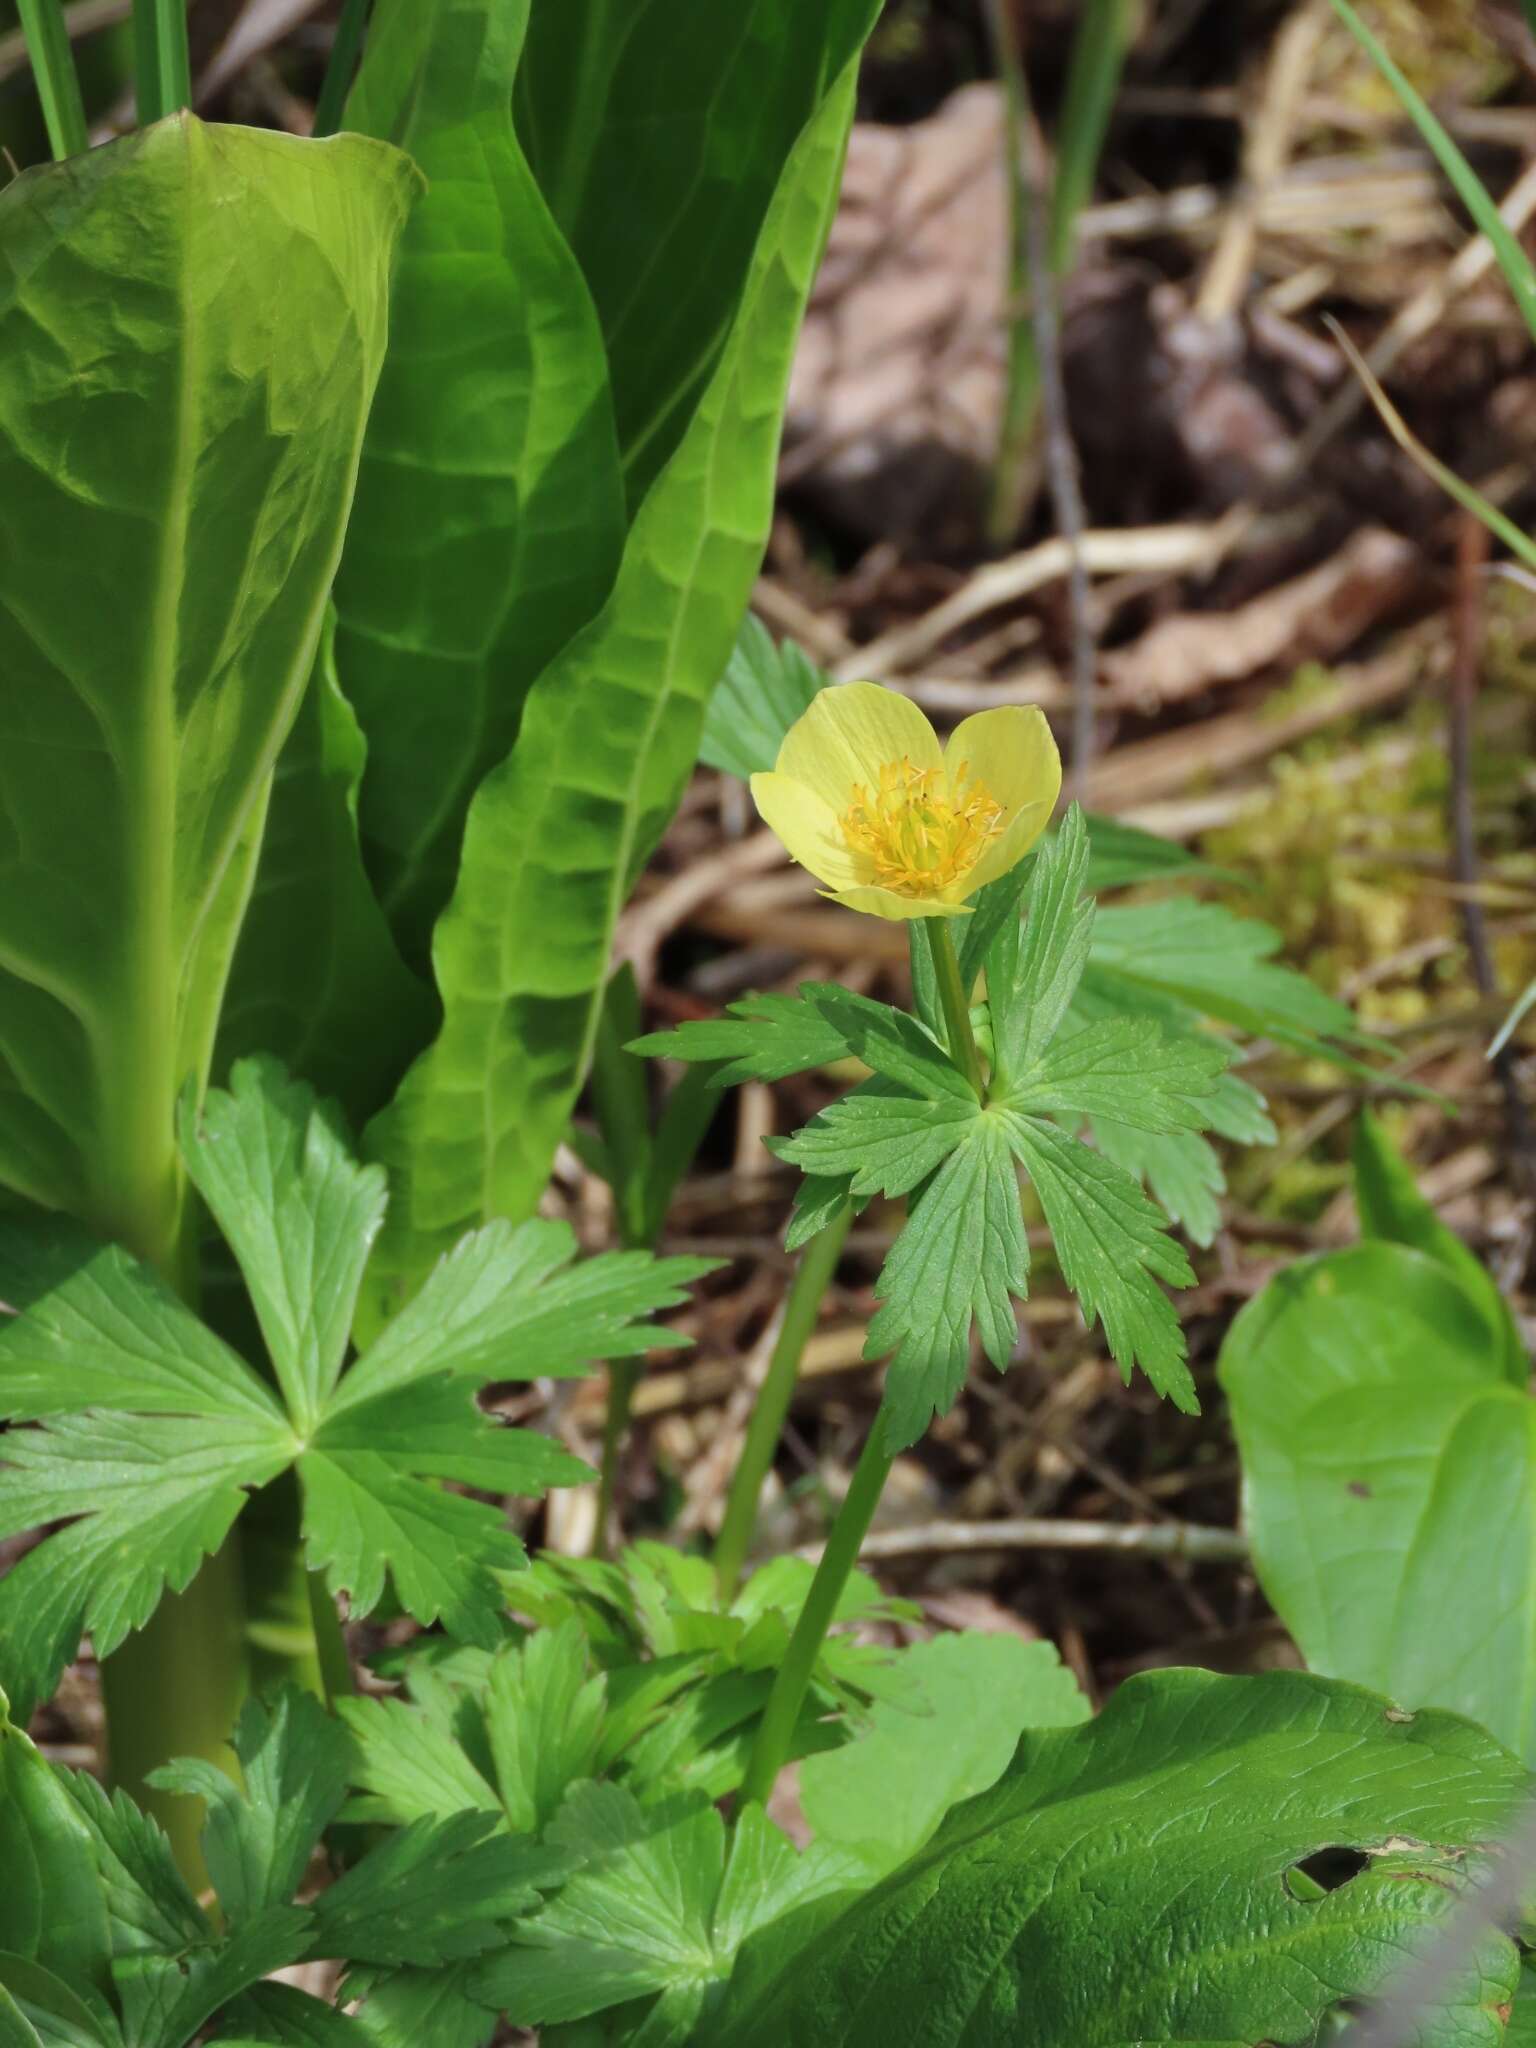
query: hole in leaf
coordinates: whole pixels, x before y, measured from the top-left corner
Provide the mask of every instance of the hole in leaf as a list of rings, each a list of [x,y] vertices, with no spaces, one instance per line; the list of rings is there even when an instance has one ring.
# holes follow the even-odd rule
[[[1350,1847],[1336,1845],[1321,1849],[1300,1860],[1285,1873],[1285,1886],[1291,1896],[1300,1901],[1315,1902],[1346,1885],[1368,1867],[1370,1859],[1365,1853]]]

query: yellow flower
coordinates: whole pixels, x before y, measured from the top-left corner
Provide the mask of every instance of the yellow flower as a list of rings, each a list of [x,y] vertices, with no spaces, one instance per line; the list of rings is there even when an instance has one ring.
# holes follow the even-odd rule
[[[828,886],[822,893],[849,907],[894,920],[968,913],[967,898],[1015,866],[1049,822],[1061,785],[1060,759],[1048,725],[1037,707],[998,707],[965,719],[943,749],[928,719],[910,700],[868,681],[824,688],[784,737],[773,771],[750,778],[758,812],[797,860]]]

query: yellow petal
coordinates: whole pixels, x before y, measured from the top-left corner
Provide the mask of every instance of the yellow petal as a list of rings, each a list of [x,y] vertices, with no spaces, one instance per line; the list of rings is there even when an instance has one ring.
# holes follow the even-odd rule
[[[946,748],[945,763],[952,784],[966,762],[1003,809],[1001,832],[963,881],[968,896],[1013,868],[1046,829],[1061,789],[1060,757],[1048,724],[1038,707],[1004,706],[967,717],[955,730]]]
[[[780,772],[756,773],[750,779],[751,794],[763,820],[782,841],[792,858],[834,889],[850,885],[859,879],[860,869],[846,843],[836,814],[826,802],[803,782]]]
[[[895,921],[901,921],[938,916],[970,916],[973,910],[968,904],[931,898],[911,898],[877,885],[865,885],[821,892],[845,907]]]
[[[906,759],[919,769],[941,767],[943,757],[932,725],[917,706],[898,693],[867,681],[824,687],[784,737],[775,766],[777,774],[792,777],[810,787],[839,817],[849,806],[854,785],[877,788],[881,767]]]

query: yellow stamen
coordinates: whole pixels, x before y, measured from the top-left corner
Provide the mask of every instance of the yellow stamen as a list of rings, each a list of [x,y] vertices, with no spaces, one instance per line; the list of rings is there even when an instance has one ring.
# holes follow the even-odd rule
[[[918,769],[906,757],[881,767],[878,788],[872,796],[863,784],[853,785],[851,805],[840,821],[848,847],[871,863],[873,883],[912,898],[933,898],[964,879],[1002,828],[1003,808],[964,761],[951,777],[940,768]]]

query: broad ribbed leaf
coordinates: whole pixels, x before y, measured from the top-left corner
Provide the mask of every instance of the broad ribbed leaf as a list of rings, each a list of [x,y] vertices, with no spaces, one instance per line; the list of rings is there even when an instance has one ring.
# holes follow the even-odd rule
[[[1377,1687],[1410,1709],[1447,1706],[1474,1717],[1529,1760],[1536,1760],[1536,1402],[1510,1379],[1481,1301],[1446,1267],[1403,1245],[1372,1241],[1350,1251],[1298,1263],[1276,1278],[1234,1323],[1219,1360],[1243,1460],[1246,1512],[1263,1587],[1314,1669]]]
[[[1375,1993],[1454,1906],[1487,1843],[1498,1838],[1526,1787],[1526,1773],[1483,1731],[1449,1714],[1394,1715],[1372,1694],[1298,1673],[1241,1679],[1176,1670],[1132,1677],[1093,1722],[1026,1736],[1001,1782],[954,1811],[928,1848],[789,1959],[763,1995],[728,2006],[698,2048],[867,2048],[1193,2048],[1193,2044],[1312,2042],[1344,2001]],[[1496,2048],[1519,1968],[1514,1942],[1491,1932],[1423,2014],[1418,2048]],[[1355,1852],[1355,1872],[1325,1894],[1296,1867],[1330,1847]]]
[[[556,219],[579,259],[596,302],[610,365],[629,502],[634,507],[681,444],[706,384],[728,351],[757,233],[796,138],[861,46],[879,9],[865,0],[550,0],[534,0],[527,52],[517,81],[518,132]],[[745,603],[745,591],[706,676],[711,686],[724,668]]]
[[[527,1216],[538,1199],[590,1055],[618,908],[672,811],[694,760],[705,701],[729,652],[768,530],[783,395],[789,362],[833,198],[852,101],[851,64],[803,129],[762,226],[728,340],[686,433],[637,514],[614,591],[601,614],[534,684],[513,758],[483,784],[470,810],[458,890],[434,937],[434,962],[447,1013],[441,1037],[409,1074],[391,1110],[371,1127],[370,1142],[394,1169],[396,1204],[380,1255],[381,1278],[412,1287],[446,1243],[486,1215]],[[848,0],[834,12],[868,27],[874,0]],[[708,250],[692,249],[690,266],[709,269]],[[660,126],[649,103],[644,133],[651,139]],[[827,49],[843,39],[823,25]]]
[[[86,155],[18,176],[0,195],[0,875],[0,1186],[72,1212],[160,1257],[175,1221],[174,1103],[184,1080],[204,1070],[271,769],[309,674],[347,515],[362,430],[383,350],[390,255],[416,181],[403,156],[359,137],[318,144],[178,116]]]
[[[358,1126],[386,1098],[435,1024],[436,1001],[426,984],[404,966],[363,865],[356,813],[368,749],[360,727],[336,680],[333,612],[292,731],[278,757],[253,893],[245,915],[220,1019],[215,1066],[222,1073],[239,1057],[268,1053],[341,1104]]]
[[[512,128],[511,100],[530,0],[379,0],[347,125],[400,144],[426,172],[430,188],[406,229],[391,299],[389,352],[370,423],[337,591],[339,674],[369,741],[360,812],[366,854],[392,922],[413,964],[425,965],[432,922],[452,893],[467,805],[480,779],[509,752],[533,678],[600,606],[612,583],[623,539],[623,496],[601,340],[589,293],[525,163]]]

